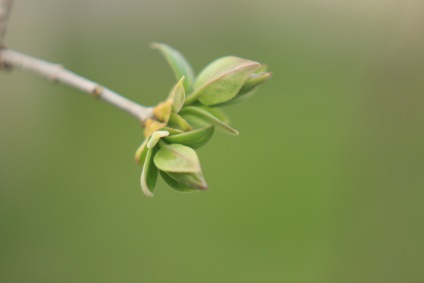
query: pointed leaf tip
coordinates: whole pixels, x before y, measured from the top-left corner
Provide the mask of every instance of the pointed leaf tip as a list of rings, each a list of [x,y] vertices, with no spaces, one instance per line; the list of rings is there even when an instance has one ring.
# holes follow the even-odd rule
[[[186,76],[183,84],[186,91],[191,92],[195,77],[191,66],[184,56],[177,50],[165,44],[159,43],[151,43],[151,47],[160,51],[163,55],[171,67],[178,81],[181,77]]]

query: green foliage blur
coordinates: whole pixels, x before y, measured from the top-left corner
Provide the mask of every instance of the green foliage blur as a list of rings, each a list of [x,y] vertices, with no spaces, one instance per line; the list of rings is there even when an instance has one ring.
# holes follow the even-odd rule
[[[159,54],[148,47],[152,41],[166,42],[183,52],[197,72],[213,59],[228,55],[235,55],[267,64],[275,76],[248,101],[225,109],[241,136],[235,137],[216,132],[210,143],[198,151],[210,190],[181,195],[160,182],[154,199],[144,198],[138,181],[141,169],[133,160],[134,151],[143,139],[142,129],[133,117],[91,97],[19,71],[0,74],[0,282],[362,282],[424,282],[424,241],[424,173],[424,31],[423,2],[418,0],[300,1],[185,0],[181,1],[46,1],[15,1],[6,40],[7,46],[50,61],[59,62],[76,72],[101,83],[145,105],[154,105],[166,98],[176,79]]]

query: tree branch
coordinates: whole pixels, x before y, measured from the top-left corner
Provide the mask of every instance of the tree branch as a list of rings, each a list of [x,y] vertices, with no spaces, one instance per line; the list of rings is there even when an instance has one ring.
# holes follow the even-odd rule
[[[56,82],[60,82],[103,100],[131,114],[140,120],[144,124],[145,121],[153,116],[153,109],[150,107],[146,107],[136,103],[100,85],[63,68],[61,65],[50,63],[24,54],[8,49],[0,49],[0,66],[6,66],[12,68],[20,68],[24,70],[29,71]]]
[[[150,107],[146,107],[136,103],[98,84],[67,70],[60,65],[47,62],[18,52],[4,48],[3,41],[6,30],[7,22],[13,0],[0,0],[0,69],[5,68],[20,68],[34,73],[54,81],[59,82],[77,89],[81,91],[99,98],[131,114],[140,120],[143,125],[148,118],[153,117],[153,109]]]
[[[12,3],[12,0],[0,0],[0,47],[3,46],[3,41],[6,30],[7,22],[8,18]]]

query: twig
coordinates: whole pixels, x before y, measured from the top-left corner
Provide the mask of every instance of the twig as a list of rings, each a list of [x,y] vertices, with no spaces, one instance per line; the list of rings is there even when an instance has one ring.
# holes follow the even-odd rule
[[[98,84],[67,70],[60,65],[47,62],[9,49],[0,49],[0,65],[6,66],[12,68],[20,68],[34,73],[53,81],[59,82],[77,89],[81,91],[99,98],[131,114],[139,119],[143,123],[153,115],[153,109],[150,107],[146,107],[136,103]]]
[[[130,100],[98,84],[67,70],[60,65],[47,62],[18,52],[5,48],[3,44],[3,40],[6,29],[7,21],[13,0],[0,0],[0,69],[5,68],[20,68],[32,72],[48,79],[62,83],[99,98],[131,114],[140,120],[142,124],[149,118],[153,116],[153,109],[150,107],[145,107]]]

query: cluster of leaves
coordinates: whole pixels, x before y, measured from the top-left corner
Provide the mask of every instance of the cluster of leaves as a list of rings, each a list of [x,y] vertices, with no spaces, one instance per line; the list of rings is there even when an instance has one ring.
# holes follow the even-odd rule
[[[172,68],[178,81],[171,91],[167,100],[158,104],[154,109],[154,117],[146,121],[144,134],[146,138],[136,152],[136,162],[142,165],[141,186],[144,193],[148,196],[153,195],[159,173],[170,187],[181,192],[188,192],[207,189],[207,185],[203,176],[197,154],[194,150],[206,144],[213,135],[216,126],[233,135],[238,135],[238,131],[229,126],[227,117],[218,107],[239,102],[250,96],[257,87],[271,77],[271,73],[266,72],[266,66],[253,61],[231,56],[217,59],[204,68],[196,78],[189,63],[180,52],[164,44],[154,44],[153,47],[160,50]]]

